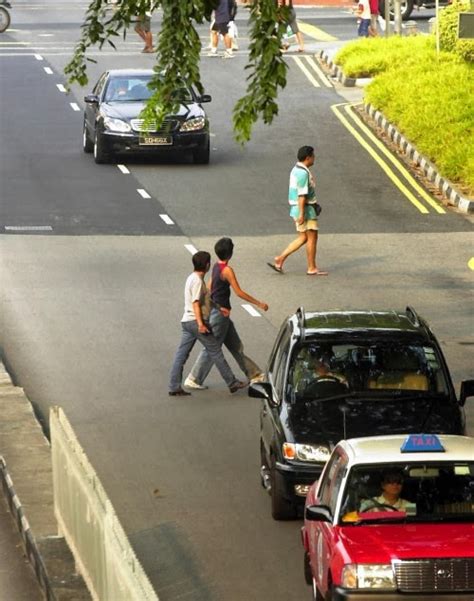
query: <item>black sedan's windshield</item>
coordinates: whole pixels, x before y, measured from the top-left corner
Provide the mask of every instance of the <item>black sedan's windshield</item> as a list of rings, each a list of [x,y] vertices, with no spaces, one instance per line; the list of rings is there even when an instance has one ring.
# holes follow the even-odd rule
[[[431,346],[397,341],[378,340],[365,343],[361,342],[347,344],[335,343],[307,343],[296,348],[293,355],[289,373],[289,389],[294,398],[313,399],[343,396],[350,393],[368,392],[372,395],[379,393],[382,397],[390,391],[397,391],[400,396],[426,393],[427,397],[447,395],[449,388],[442,367],[441,361],[435,348]]]
[[[356,525],[363,523],[391,523],[395,520],[429,523],[454,521],[474,522],[474,463],[470,462],[436,463],[434,462],[353,467],[346,482],[340,513],[340,523]]]
[[[153,91],[148,85],[151,80],[151,76],[145,75],[140,76],[129,76],[111,77],[108,82],[105,93],[105,102],[142,102],[147,100],[152,96]],[[180,102],[185,103],[193,102],[192,94],[186,87],[178,87],[174,93],[175,98]]]

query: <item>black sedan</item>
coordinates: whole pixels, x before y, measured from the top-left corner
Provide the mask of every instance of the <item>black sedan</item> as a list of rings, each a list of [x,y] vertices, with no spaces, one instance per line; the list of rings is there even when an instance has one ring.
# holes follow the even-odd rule
[[[210,149],[209,134],[209,123],[201,104],[212,100],[210,95],[198,96],[192,88],[178,85],[176,91],[180,104],[177,114],[166,117],[160,129],[148,128],[145,132],[140,114],[153,92],[148,85],[154,74],[151,69],[131,70],[110,70],[102,74],[91,93],[83,98],[86,104],[83,128],[83,148],[86,153],[93,153],[96,163],[110,162],[116,154],[160,154],[174,152],[191,152],[195,163],[205,164],[209,162]]]

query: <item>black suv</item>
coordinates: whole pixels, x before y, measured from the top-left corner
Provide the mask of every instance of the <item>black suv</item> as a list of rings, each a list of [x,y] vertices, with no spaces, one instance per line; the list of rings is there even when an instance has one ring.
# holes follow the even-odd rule
[[[262,399],[260,444],[262,485],[271,493],[273,519],[293,519],[303,505],[308,488],[318,478],[332,449],[340,439],[365,436],[405,433],[431,433],[464,434],[465,422],[463,406],[467,397],[474,395],[474,379],[462,382],[460,399],[457,400],[449,372],[439,345],[428,324],[409,306],[405,312],[385,311],[306,312],[301,308],[283,323],[270,356],[267,372],[267,382],[250,385],[249,396]]]

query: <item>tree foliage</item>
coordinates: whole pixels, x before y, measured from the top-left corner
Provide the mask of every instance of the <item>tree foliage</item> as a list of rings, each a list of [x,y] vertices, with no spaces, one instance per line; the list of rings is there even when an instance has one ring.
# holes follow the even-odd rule
[[[94,60],[86,56],[88,49],[95,45],[101,49],[106,43],[115,48],[114,41],[121,35],[125,38],[127,30],[135,21],[138,16],[150,11],[162,10],[161,28],[158,37],[155,72],[151,85],[154,92],[144,111],[144,117],[147,122],[156,122],[160,125],[165,116],[176,111],[174,91],[178,80],[194,87],[199,93],[203,92],[200,74],[200,62],[201,42],[195,26],[209,20],[219,0],[121,0],[112,12],[108,10],[107,0],[92,0],[87,9],[80,39],[77,44],[72,58],[64,70],[70,84],[77,83],[82,86],[88,84],[87,63]],[[285,22],[288,17],[288,7],[278,7],[275,0],[254,0],[250,10],[250,48],[246,94],[237,103],[234,109],[234,127],[236,139],[242,143],[250,139],[253,126],[260,117],[269,125],[278,112],[277,98],[278,90],[286,85],[287,66],[281,55],[281,39],[286,28]]]

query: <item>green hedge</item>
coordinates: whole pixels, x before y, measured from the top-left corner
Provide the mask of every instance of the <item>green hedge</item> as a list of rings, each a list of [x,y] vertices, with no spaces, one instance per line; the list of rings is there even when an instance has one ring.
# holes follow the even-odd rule
[[[460,12],[466,12],[474,10],[474,5],[472,8],[470,3],[462,0],[454,0],[450,5],[440,12],[440,45],[443,50],[456,53],[465,60],[470,62],[474,62],[474,40],[457,40],[458,20],[458,16]]]
[[[345,74],[354,77],[373,76],[373,80],[365,89],[365,101],[376,107],[412,142],[421,153],[435,163],[443,176],[458,184],[460,191],[474,196],[474,64],[465,61],[453,53],[441,52],[438,59],[433,36],[418,36],[402,37],[394,36],[390,38],[375,38],[356,41],[345,46],[336,56],[336,63],[341,65]]]

